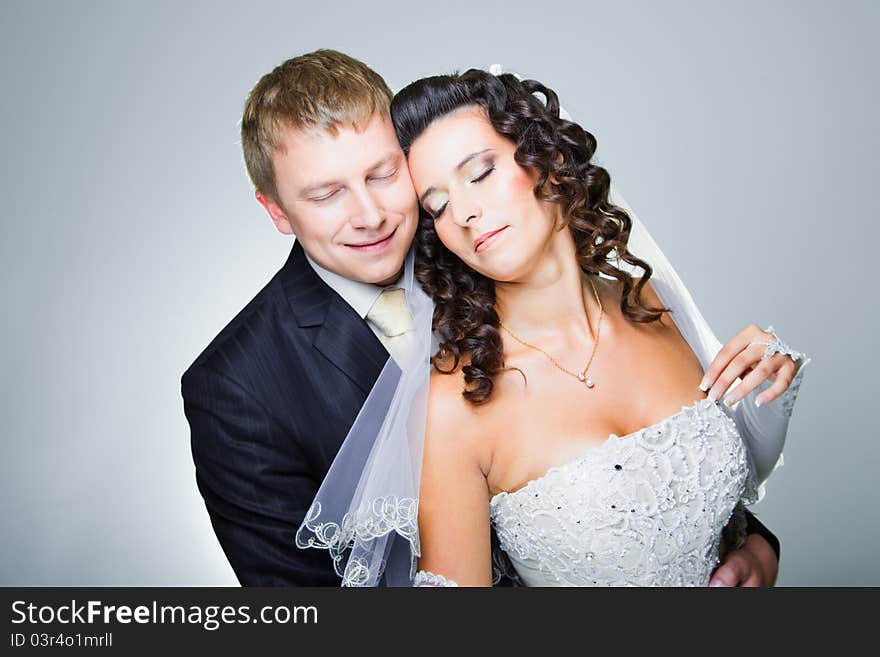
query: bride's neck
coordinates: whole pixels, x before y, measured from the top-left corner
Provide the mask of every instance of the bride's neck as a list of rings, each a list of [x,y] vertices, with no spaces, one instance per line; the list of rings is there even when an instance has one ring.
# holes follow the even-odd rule
[[[556,233],[527,276],[517,282],[496,282],[496,306],[502,323],[512,331],[524,339],[539,339],[555,333],[573,331],[581,335],[589,335],[590,327],[585,310],[593,323],[598,313],[598,306],[584,275],[577,262],[574,240],[567,228]],[[585,286],[590,291],[585,295]]]

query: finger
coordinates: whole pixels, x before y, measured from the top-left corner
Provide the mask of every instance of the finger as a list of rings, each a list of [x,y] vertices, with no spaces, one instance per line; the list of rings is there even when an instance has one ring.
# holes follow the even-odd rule
[[[788,389],[793,379],[795,369],[794,364],[787,356],[783,356],[787,362],[782,364],[776,371],[776,377],[774,382],[769,388],[758,395],[755,400],[757,406],[772,402]]]
[[[765,381],[773,377],[774,371],[780,367],[780,363],[769,359],[765,359],[750,369],[744,377],[741,373],[742,382],[737,386],[722,400],[729,405],[732,405],[744,398]]]
[[[754,324],[750,324],[731,339],[728,343],[723,346],[707,369],[700,385],[700,389],[705,392],[715,383],[717,379],[739,353],[743,351],[753,339],[760,339],[755,336],[762,333],[761,329]]]
[[[729,365],[732,360],[756,338],[756,336],[761,334],[760,328],[753,324],[750,324],[736,335],[727,343],[723,346],[707,369],[700,387],[705,393],[709,388]]]
[[[754,573],[744,579],[739,585],[741,587],[754,588],[758,588],[762,586],[762,582],[760,576]]]
[[[722,397],[736,379],[740,377],[748,368],[752,366],[760,360],[758,345],[756,345],[740,352],[730,363],[721,374],[716,381],[709,392],[708,397],[715,401]]]
[[[738,586],[741,580],[741,574],[739,564],[740,560],[733,558],[727,561],[717,568],[710,580],[709,587],[734,587]]]
[[[699,386],[701,391],[707,392],[727,366],[735,355],[733,348],[730,344],[724,346],[715,357],[706,370]]]

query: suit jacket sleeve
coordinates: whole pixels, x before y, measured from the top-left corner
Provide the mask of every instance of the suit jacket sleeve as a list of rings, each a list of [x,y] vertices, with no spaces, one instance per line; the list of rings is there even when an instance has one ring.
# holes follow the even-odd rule
[[[198,487],[204,499],[216,535],[241,584],[247,586],[338,586],[340,582],[333,571],[330,557],[322,550],[297,548],[294,537],[317,491],[318,485],[299,441],[262,407],[250,393],[230,378],[201,366],[187,371],[182,380],[183,407],[191,429],[191,443]]]
[[[775,553],[778,561],[780,558],[780,543],[777,537],[766,527],[746,508],[745,513],[747,523],[746,534],[759,534],[768,541]]]

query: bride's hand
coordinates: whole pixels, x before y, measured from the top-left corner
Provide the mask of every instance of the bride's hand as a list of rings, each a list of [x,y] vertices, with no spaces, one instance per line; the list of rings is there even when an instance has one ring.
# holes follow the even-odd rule
[[[738,377],[743,381],[723,399],[724,403],[731,406],[754,390],[767,379],[773,381],[772,385],[756,397],[755,401],[758,406],[771,402],[781,395],[789,386],[803,361],[798,362],[785,353],[777,353],[763,358],[767,345],[775,341],[777,337],[754,324],[750,324],[733,338],[722,348],[708,368],[700,387],[704,392],[708,390],[708,397],[715,401],[720,398]]]

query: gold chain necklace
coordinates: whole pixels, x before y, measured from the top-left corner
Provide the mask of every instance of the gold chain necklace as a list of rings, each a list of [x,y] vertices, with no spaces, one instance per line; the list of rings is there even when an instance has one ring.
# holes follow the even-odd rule
[[[555,359],[544,350],[537,346],[527,342],[518,337],[508,328],[503,323],[499,321],[499,325],[503,329],[513,338],[522,345],[536,350],[544,354],[555,367],[585,384],[587,388],[593,388],[595,384],[592,379],[586,376],[594,358],[598,345],[602,318],[604,314],[604,309],[592,279],[587,278],[593,290],[600,312],[597,324],[597,328],[593,346],[589,359],[582,372],[574,372],[564,367]]]

